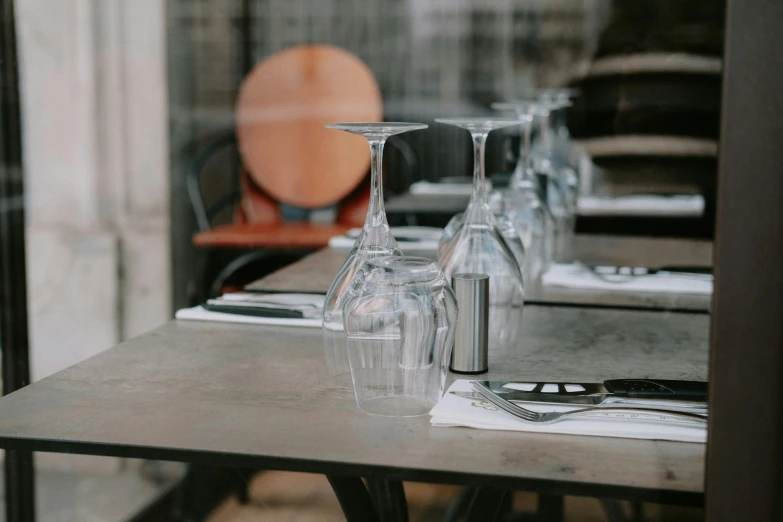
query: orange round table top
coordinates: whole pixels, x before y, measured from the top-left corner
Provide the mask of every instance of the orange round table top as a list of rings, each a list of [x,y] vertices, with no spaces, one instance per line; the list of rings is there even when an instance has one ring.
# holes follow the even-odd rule
[[[314,208],[330,205],[343,199],[366,175],[370,163],[369,145],[363,137],[341,131],[326,129],[324,125],[331,122],[378,121],[382,120],[382,100],[379,87],[371,71],[360,59],[348,51],[329,45],[306,45],[286,49],[270,56],[255,66],[240,87],[235,114],[239,149],[245,166],[254,182],[276,200],[301,207]]]

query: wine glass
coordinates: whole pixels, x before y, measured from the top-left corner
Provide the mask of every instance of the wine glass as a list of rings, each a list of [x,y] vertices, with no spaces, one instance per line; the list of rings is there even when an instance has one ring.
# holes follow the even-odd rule
[[[557,158],[556,163],[560,164],[567,165],[573,168],[578,164],[578,156],[566,124],[566,108],[572,105],[572,100],[580,95],[580,90],[575,88],[569,88],[561,87],[559,88],[546,88],[538,91],[538,97],[543,103],[548,104],[554,107],[550,118],[552,135],[553,141],[552,145],[553,153]]]
[[[578,159],[565,122],[565,109],[572,105],[571,98],[577,95],[579,91],[575,89],[561,88],[553,88],[540,91],[539,96],[540,103],[550,108],[548,132],[548,138],[549,156],[558,185],[568,207],[569,213],[575,218],[577,210],[579,187],[579,179],[576,166]]]
[[[533,282],[551,266],[555,242],[556,226],[555,217],[544,198],[544,194],[533,166],[530,145],[531,133],[534,116],[541,110],[536,100],[517,100],[509,102],[492,103],[493,109],[515,113],[520,122],[521,131],[519,152],[516,166],[507,190],[503,194],[503,210],[521,236],[526,253],[526,265],[523,269],[527,283]]]
[[[557,163],[552,151],[552,134],[550,126],[550,116],[552,111],[560,107],[562,102],[552,102],[540,101],[534,106],[533,115],[539,126],[539,138],[531,153],[533,167],[542,187],[544,198],[554,218],[556,229],[553,257],[560,260],[568,258],[568,251],[573,240],[576,216],[576,200],[578,192],[578,184],[575,173],[572,168]]]
[[[351,282],[364,261],[373,257],[389,255],[403,255],[389,229],[384,209],[382,175],[382,162],[384,145],[387,138],[393,135],[428,128],[426,124],[402,122],[351,122],[327,124],[326,128],[342,130],[363,136],[369,141],[371,160],[371,193],[366,220],[361,231],[337,276],[326,295],[323,313],[323,338],[328,371],[331,377],[346,375],[344,384],[348,384],[347,376],[350,371],[346,348],[346,340],[343,322],[343,303]]]
[[[368,413],[390,416],[410,416],[427,414],[443,395],[456,326],[457,310],[456,299],[449,283],[436,263],[430,259],[414,257],[385,256],[368,259],[360,268],[345,299],[343,310],[348,355],[357,406]]]
[[[538,103],[534,100],[513,100],[515,101],[491,103],[491,107],[495,110],[514,113],[519,121],[521,130],[517,162],[514,171],[508,185],[519,185],[526,184],[531,186],[531,188],[538,188],[538,184],[533,171],[529,155],[530,151],[530,143],[532,126]]]
[[[464,223],[448,245],[438,261],[449,281],[454,273],[477,273],[490,275],[490,301],[489,310],[490,334],[489,343],[490,349],[515,346],[524,300],[524,286],[521,268],[498,228],[497,220],[489,208],[485,179],[484,155],[487,136],[493,130],[518,124],[518,120],[491,118],[442,118],[435,121],[469,130],[472,137],[474,152],[473,192],[465,214]]]
[[[500,190],[494,190],[489,195],[489,207],[496,219],[499,230],[523,271],[524,281],[528,282],[528,273],[525,268],[538,262],[530,259],[527,249],[532,247],[532,230],[524,229],[522,233],[515,227],[511,219],[505,210],[505,196]],[[444,228],[439,241],[439,255],[443,253],[453,238],[459,231],[464,223],[465,213],[461,212],[454,215]]]

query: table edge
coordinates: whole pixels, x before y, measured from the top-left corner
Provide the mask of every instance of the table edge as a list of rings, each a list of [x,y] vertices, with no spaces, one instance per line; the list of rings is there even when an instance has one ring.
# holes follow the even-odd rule
[[[359,464],[336,461],[255,455],[189,449],[60,440],[35,439],[0,435],[0,449],[34,451],[182,462],[209,465],[322,474],[329,475],[368,477],[375,476],[388,479],[529,491],[540,493],[634,500],[674,505],[693,506],[703,506],[704,491],[668,489],[653,489],[634,486],[623,486],[576,481],[561,481],[546,479],[439,470],[405,468],[376,464]]]

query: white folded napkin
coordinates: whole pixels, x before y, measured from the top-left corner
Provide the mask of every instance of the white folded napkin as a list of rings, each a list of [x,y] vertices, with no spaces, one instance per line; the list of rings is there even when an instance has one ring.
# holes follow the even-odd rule
[[[306,317],[311,317],[322,313],[325,300],[325,294],[315,293],[238,292],[229,292],[209,302],[212,303],[233,306],[241,305],[260,306],[275,308],[292,309],[301,309]]]
[[[704,212],[705,204],[704,197],[700,195],[628,195],[630,196],[608,197],[580,196],[578,202],[578,214],[585,216],[607,216],[616,215],[629,216],[700,217]]]
[[[596,436],[706,443],[707,437],[707,426],[686,425],[663,422],[655,422],[594,417],[589,418],[569,419],[551,424],[535,424],[523,421],[497,408],[486,401],[465,399],[447,392],[441,400],[430,412],[432,427],[467,427],[479,429],[518,431],[538,433]],[[525,404],[524,408],[539,411],[567,411],[578,407],[543,404]],[[473,391],[469,380],[456,380],[448,391]]]
[[[391,227],[390,231],[395,238],[401,250],[426,250],[437,251],[439,247],[439,241],[443,231],[442,229],[434,227],[426,227],[410,226],[408,227]],[[358,227],[350,230],[344,235],[332,237],[329,241],[329,247],[334,249],[349,250],[353,247],[356,239],[361,231]],[[409,241],[404,239],[412,239],[415,241]]]
[[[287,318],[279,318],[265,317],[207,311],[201,305],[190,308],[185,308],[178,310],[175,314],[175,319],[186,320],[249,324],[289,326],[300,327],[309,327],[320,328],[322,324],[321,319]]]
[[[553,264],[550,268],[542,277],[542,285],[549,286],[601,290],[616,292],[637,292],[695,294],[708,295],[712,293],[713,285],[712,278],[708,277],[671,274],[653,274],[633,277],[629,279],[625,276],[604,275],[609,279],[617,279],[616,283],[605,281],[601,279],[580,264]]]
[[[470,196],[472,193],[472,183],[435,183],[427,181],[419,181],[410,185],[409,190],[410,194],[425,195],[435,195]],[[492,184],[490,180],[486,180],[486,186],[487,192],[492,191]]]
[[[285,309],[302,309],[307,317],[301,318],[283,318],[256,316],[237,313],[218,312],[206,309],[201,305],[176,311],[175,318],[185,320],[208,321],[251,324],[289,326],[302,327],[321,327],[322,323],[321,316],[325,296],[318,294],[269,294],[238,292],[224,295],[214,301],[218,302],[223,305],[233,305],[239,307],[253,305]]]

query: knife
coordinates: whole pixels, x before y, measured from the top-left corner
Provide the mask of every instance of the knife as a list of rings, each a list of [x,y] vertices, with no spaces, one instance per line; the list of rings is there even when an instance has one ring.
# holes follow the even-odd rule
[[[707,415],[708,410],[706,404],[702,403],[688,403],[677,401],[659,401],[646,399],[622,401],[614,401],[610,400],[602,403],[593,403],[573,402],[568,399],[559,402],[538,400],[529,400],[509,399],[502,395],[498,395],[513,403],[540,404],[563,405],[584,406],[609,409],[616,408],[631,407],[641,409],[664,410],[679,412],[689,412]],[[450,393],[458,397],[476,401],[482,401],[487,400],[478,393],[474,392],[451,391]]]
[[[616,266],[591,264],[578,261],[577,263],[585,268],[590,272],[599,277],[614,276],[634,277],[658,275],[663,276],[688,276],[708,280],[713,280],[713,272],[711,267],[697,266],[662,266],[658,268],[652,268],[636,266]]]
[[[293,309],[258,306],[251,307],[247,306],[234,306],[204,303],[202,306],[207,310],[214,312],[270,318],[293,319],[300,319],[305,317],[302,311]]]
[[[590,265],[586,265],[592,269],[608,275],[637,275],[674,274],[681,274],[712,276],[713,272],[711,267],[683,265],[684,266],[663,266],[655,268],[628,266]]]
[[[660,408],[676,408],[691,411],[695,409],[707,410],[707,382],[688,381],[632,379],[607,380],[603,383],[572,383],[493,381],[480,381],[493,392],[510,401],[600,406],[625,405],[629,404]],[[468,397],[464,392],[453,392],[459,396],[474,399],[480,398],[472,396]]]

